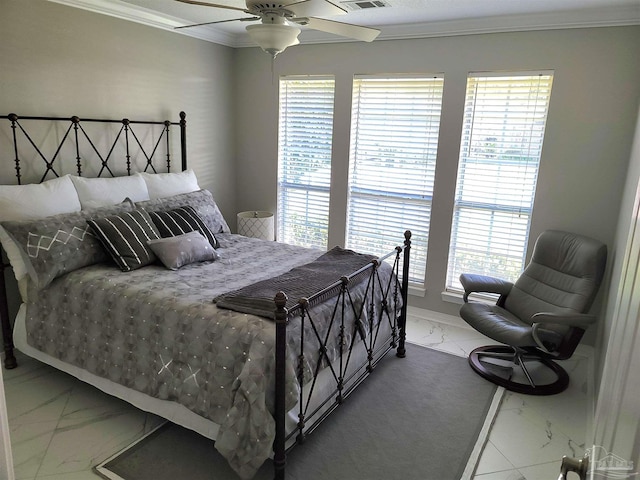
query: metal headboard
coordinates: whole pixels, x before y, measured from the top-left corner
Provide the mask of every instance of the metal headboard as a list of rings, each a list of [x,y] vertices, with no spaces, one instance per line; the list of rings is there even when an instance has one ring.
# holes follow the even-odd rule
[[[83,175],[83,159],[80,152],[81,138],[90,146],[92,151],[101,162],[101,167],[97,177],[101,176],[106,172],[111,176],[115,176],[109,164],[113,152],[116,146],[122,142],[126,149],[125,159],[127,176],[131,174],[131,154],[130,143],[135,141],[146,160],[145,172],[150,169],[157,174],[153,161],[159,146],[164,138],[166,146],[166,165],[167,171],[171,171],[171,154],[169,130],[171,125],[178,125],[180,129],[181,147],[181,169],[185,171],[187,167],[186,140],[186,112],[180,112],[180,121],[172,122],[168,120],[162,121],[137,121],[126,118],[118,120],[104,119],[81,119],[77,116],[67,117],[54,117],[22,116],[12,113],[6,116],[11,123],[13,146],[13,150],[17,183],[22,184],[21,162],[18,150],[18,139],[21,133],[44,163],[45,169],[40,182],[44,181],[50,172],[59,177],[54,165],[63,147],[71,137],[74,146],[76,163],[76,175]],[[67,122],[68,126],[52,157],[48,159],[32,139],[29,133],[22,124],[20,120],[34,120],[54,122]],[[122,124],[115,138],[111,144],[106,155],[101,154],[94,142],[84,128],[82,123]],[[148,154],[134,129],[134,125],[163,125],[160,135],[154,142],[152,151]],[[69,135],[73,130],[73,135]]]
[[[170,137],[170,126],[180,126],[180,150],[181,170],[187,170],[186,129],[186,112],[179,112],[180,120],[176,122],[166,121],[144,121],[124,119],[99,119],[79,118],[78,116],[64,117],[20,116],[14,113],[4,116],[11,124],[12,151],[17,184],[23,184],[23,167],[19,152],[19,140],[31,146],[36,157],[42,160],[43,173],[38,182],[27,183],[42,183],[50,174],[56,177],[60,176],[56,168],[61,161],[60,154],[64,146],[71,146],[75,154],[75,174],[82,176],[89,160],[99,160],[100,168],[96,176],[114,176],[114,162],[118,160],[112,157],[118,146],[123,148],[126,175],[132,175],[132,144],[137,146],[137,152],[143,154],[145,165],[140,171],[156,173],[159,160],[154,161],[161,150],[165,150],[163,171],[171,172],[172,163]],[[0,316],[5,356],[4,362],[6,368],[14,368],[17,364],[13,351],[12,327],[10,320],[5,276],[5,271],[10,265],[5,263],[3,255],[0,259]],[[47,157],[33,139],[29,129],[21,122],[26,120],[53,122],[66,128],[51,157]],[[101,154],[92,136],[88,134],[83,125],[89,123],[114,124],[122,124],[113,141],[105,148],[106,154]],[[136,131],[138,125],[163,125],[160,135],[152,139],[152,147],[145,148]],[[87,159],[81,155],[82,147],[89,147],[93,159]],[[165,145],[164,149],[158,147]]]

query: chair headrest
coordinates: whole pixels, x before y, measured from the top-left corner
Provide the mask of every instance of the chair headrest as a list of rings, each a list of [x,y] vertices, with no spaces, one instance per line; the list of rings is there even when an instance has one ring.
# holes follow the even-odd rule
[[[549,230],[542,233],[537,239],[531,261],[576,277],[589,279],[599,286],[603,278],[607,256],[607,248],[605,244],[592,238],[572,233],[556,230]]]

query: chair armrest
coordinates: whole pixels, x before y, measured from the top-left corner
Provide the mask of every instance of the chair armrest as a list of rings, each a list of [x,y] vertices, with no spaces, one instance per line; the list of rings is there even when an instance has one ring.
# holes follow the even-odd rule
[[[460,274],[460,281],[465,291],[463,298],[467,303],[469,294],[474,292],[483,293],[494,293],[503,296],[508,295],[514,283],[508,281],[484,275],[470,274]]]
[[[532,315],[531,319],[532,323],[532,335],[539,348],[545,352],[550,354],[558,349],[562,341],[562,336],[557,332],[548,328],[554,326],[563,326],[580,328],[584,330],[590,325],[596,321],[597,317],[593,315],[576,313],[558,313],[543,312]]]
[[[586,329],[590,325],[594,323],[598,319],[595,315],[576,313],[561,313],[542,312],[534,314],[531,318],[531,322],[534,324],[555,324]]]

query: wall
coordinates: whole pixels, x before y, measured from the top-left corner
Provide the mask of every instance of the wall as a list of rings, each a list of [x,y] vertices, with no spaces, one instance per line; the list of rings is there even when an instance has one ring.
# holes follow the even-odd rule
[[[4,32],[0,46],[0,114],[16,113],[20,115],[69,116],[75,115],[87,118],[122,118],[178,121],[181,109],[187,113],[189,166],[195,170],[202,187],[212,190],[224,214],[235,212],[233,118],[234,112],[232,67],[234,60],[233,49],[162,30],[41,0],[1,0],[0,5],[0,31]]]
[[[547,228],[560,228],[595,237],[614,247],[619,207],[630,153],[640,89],[640,64],[637,60],[637,46],[640,42],[640,27],[619,27],[494,34],[406,40],[297,46],[288,49],[271,65],[269,57],[258,49],[240,49],[237,61],[237,122],[238,210],[276,209],[277,143],[277,85],[280,74],[332,74],[336,76],[330,245],[343,244],[349,144],[351,81],[354,74],[411,72],[444,73],[445,85],[427,265],[426,295],[409,299],[414,306],[456,315],[459,306],[442,300],[458,158],[465,86],[468,72],[555,69],[553,90],[531,227],[532,238]]]
[[[41,0],[0,0],[0,31],[4,32],[0,46],[0,115],[8,114],[95,118],[121,118],[178,121],[181,109],[187,113],[188,165],[196,171],[200,186],[212,191],[224,215],[229,218],[235,215],[234,109],[233,49],[162,30]],[[9,269],[7,273],[11,317],[17,312],[19,297]],[[11,152],[9,125],[7,121],[0,130],[0,152],[5,155]],[[0,159],[0,173],[13,172],[12,157]],[[179,162],[178,142],[174,141],[174,161]]]

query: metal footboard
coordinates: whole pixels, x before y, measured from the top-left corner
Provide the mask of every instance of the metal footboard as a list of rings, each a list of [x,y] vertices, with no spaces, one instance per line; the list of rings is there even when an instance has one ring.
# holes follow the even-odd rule
[[[401,358],[405,356],[406,322],[411,235],[411,231],[406,231],[404,243],[389,254],[374,261],[357,271],[343,277],[338,281],[308,298],[300,299],[290,312],[286,309],[287,295],[279,291],[274,300],[276,305],[276,335],[275,410],[276,436],[274,444],[274,463],[276,480],[284,480],[286,461],[287,444],[295,436],[293,445],[303,443],[306,437],[345,400],[348,395],[371,373],[379,361],[392,349],[396,348],[396,355]],[[298,422],[295,430],[286,434],[286,375],[288,354],[287,325],[293,320],[301,322],[300,350],[297,355],[296,373],[300,387],[298,406]],[[321,335],[311,308],[338,289],[328,330],[332,331],[332,326],[339,329],[338,355],[332,362],[327,353],[329,335]],[[335,383],[330,394],[312,407],[309,401],[314,391],[324,361]],[[366,349],[366,359],[360,365],[352,366],[354,348],[359,344],[359,339]],[[364,298],[360,303],[353,300],[351,287],[356,280],[365,283]],[[311,380],[304,379],[304,365],[308,355],[317,355]],[[379,268],[382,262],[392,260],[393,274],[384,282],[379,275]],[[316,349],[310,348],[304,336],[310,329]],[[381,337],[381,327],[386,322],[391,333]],[[356,320],[349,326],[344,322],[348,315]],[[389,305],[386,298],[393,297],[393,305]]]

